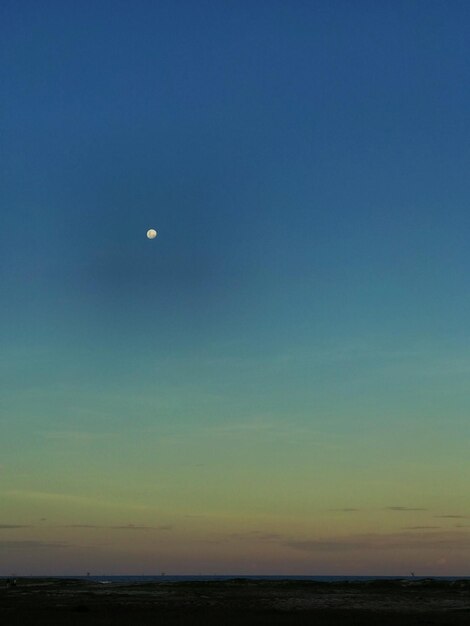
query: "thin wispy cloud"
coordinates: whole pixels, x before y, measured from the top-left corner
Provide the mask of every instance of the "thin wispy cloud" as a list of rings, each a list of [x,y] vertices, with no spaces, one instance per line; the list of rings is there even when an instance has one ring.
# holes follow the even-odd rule
[[[470,550],[470,533],[464,533],[452,531],[431,531],[421,534],[417,532],[378,534],[361,534],[309,540],[290,540],[282,543],[287,547],[308,552],[338,552],[358,550],[362,551],[371,550],[395,550],[402,549],[411,550],[415,549],[420,550],[424,549],[435,550]]]
[[[135,511],[155,511],[155,507],[142,504],[138,504],[130,502],[112,502],[98,497],[94,498],[86,496],[71,494],[52,492],[48,492],[21,490],[8,490],[0,493],[1,496],[23,500],[27,500],[43,502],[63,502],[64,504],[82,506],[90,506],[113,509],[113,508],[134,510]]]
[[[0,530],[7,529],[15,529],[30,528],[32,527],[28,525],[14,524],[0,524]]]
[[[105,525],[83,524],[72,524],[68,525],[62,526],[62,528],[85,529],[93,529],[116,530],[145,531],[148,530],[167,531],[172,530],[173,527],[171,525],[149,526],[131,524],[123,525]]]
[[[345,444],[338,435],[314,429],[299,423],[289,422],[289,418],[282,419],[270,416],[256,416],[234,421],[221,420],[210,424],[201,425],[197,430],[192,430],[189,434],[186,430],[171,426],[163,431],[160,427],[158,431],[151,429],[147,431],[158,436],[159,441],[168,444],[174,444],[186,441],[204,440],[215,438],[223,440],[239,437],[244,438],[248,436],[252,439],[259,439],[263,441],[284,442],[304,442],[308,439],[309,445],[324,449],[339,450],[344,448]],[[196,464],[202,468],[206,463]],[[187,465],[195,466],[194,462]]]
[[[118,525],[106,527],[109,529],[120,530],[140,531],[143,530],[158,530],[158,528],[156,527],[146,526],[142,526],[130,524],[126,525]]]
[[[329,540],[296,540],[286,541],[283,545],[287,547],[309,552],[316,552],[321,551],[333,552],[358,549],[362,549],[364,547],[364,543],[360,541],[333,539]]]
[[[78,442],[88,442],[115,438],[119,435],[115,433],[107,433],[87,431],[52,431],[44,434],[44,438],[51,440]]]
[[[255,541],[277,541],[281,540],[284,536],[280,534],[276,533],[272,533],[256,530],[251,530],[253,531],[248,531],[236,533],[232,533],[226,536],[226,539],[230,540]]]
[[[385,508],[385,510],[401,512],[413,512],[422,511],[426,511],[429,509],[417,507],[396,506],[390,506]]]
[[[207,437],[208,435],[223,438],[241,436],[260,437],[264,441],[268,440],[277,441],[304,441],[308,440],[309,444],[316,447],[333,450],[339,450],[344,447],[339,438],[328,433],[309,428],[301,424],[290,423],[287,427],[288,420],[281,420],[268,417],[254,417],[250,420],[219,424],[210,426],[200,432],[201,436]]]
[[[417,526],[403,527],[403,530],[420,530],[435,529],[439,529],[443,527],[438,526],[434,526],[428,525],[430,526],[423,525],[421,526]]]
[[[59,542],[49,542],[34,540],[26,540],[24,541],[0,541],[0,549],[45,549],[43,548],[52,549],[59,549],[71,547],[71,545],[67,543]]]
[[[103,528],[107,528],[104,526],[99,526],[88,524],[74,524],[70,525],[60,526],[63,528],[85,528],[90,529]]]
[[[446,519],[468,519],[468,516],[462,515],[447,514],[443,515],[438,515],[434,516],[435,518]]]
[[[343,508],[329,509],[329,511],[334,512],[357,512],[361,510],[357,508],[351,508],[345,507],[347,508]]]

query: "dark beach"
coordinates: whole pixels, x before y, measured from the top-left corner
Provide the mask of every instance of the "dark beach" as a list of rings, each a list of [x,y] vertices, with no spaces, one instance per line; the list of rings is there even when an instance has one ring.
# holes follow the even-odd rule
[[[141,626],[161,624],[170,626],[177,625],[267,624],[281,626],[294,624],[331,625],[457,625],[462,626],[470,624],[470,580],[444,581],[428,579],[412,581],[406,580],[380,580],[365,582],[259,581],[235,579],[229,581],[201,582],[103,583],[79,579],[19,578],[15,586],[7,586],[6,579],[0,580],[0,623],[4,626],[63,625],[67,626],[130,625]]]

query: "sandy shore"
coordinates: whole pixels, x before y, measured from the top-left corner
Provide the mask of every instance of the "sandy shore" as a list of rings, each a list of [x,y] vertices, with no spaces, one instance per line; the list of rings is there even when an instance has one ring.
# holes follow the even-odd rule
[[[240,624],[244,626],[263,624],[275,626],[310,624],[316,626],[337,625],[447,625],[470,626],[470,581],[440,582],[431,580],[415,581],[377,581],[366,583],[325,583],[297,581],[249,581],[241,579],[219,582],[105,584],[84,580],[44,579],[20,579],[16,586],[7,588],[5,580],[0,580],[0,625],[5,626],[63,625],[67,626],[124,625],[142,626],[151,625],[207,625]]]

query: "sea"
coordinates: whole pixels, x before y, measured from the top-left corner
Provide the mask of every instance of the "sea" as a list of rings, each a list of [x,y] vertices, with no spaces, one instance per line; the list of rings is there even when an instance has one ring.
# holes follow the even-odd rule
[[[97,582],[104,584],[110,583],[133,584],[159,582],[190,582],[225,581],[237,579],[252,581],[303,581],[326,582],[368,582],[378,580],[407,580],[414,581],[426,579],[445,581],[468,580],[470,577],[460,576],[368,576],[364,575],[358,576],[337,575],[333,576],[310,575],[239,575],[171,575],[167,574],[153,575],[95,575],[62,576],[31,576],[31,578],[80,579]],[[18,578],[29,578],[23,575]]]

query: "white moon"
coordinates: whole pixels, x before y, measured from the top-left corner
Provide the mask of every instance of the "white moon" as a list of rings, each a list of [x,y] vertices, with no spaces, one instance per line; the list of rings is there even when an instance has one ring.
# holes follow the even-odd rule
[[[157,236],[157,231],[154,229],[149,229],[147,232],[147,238],[151,239],[155,239]]]

